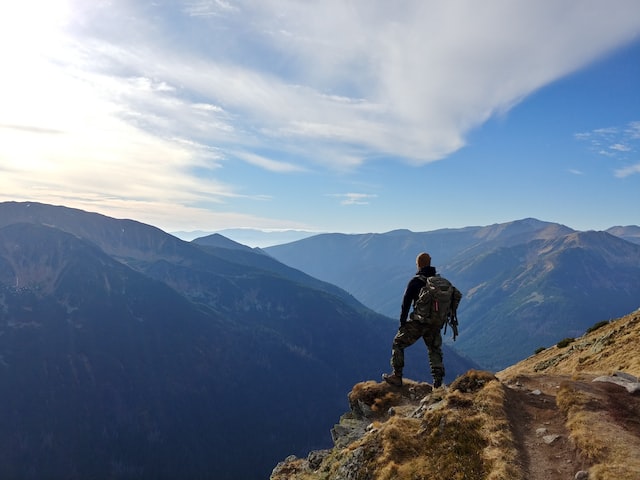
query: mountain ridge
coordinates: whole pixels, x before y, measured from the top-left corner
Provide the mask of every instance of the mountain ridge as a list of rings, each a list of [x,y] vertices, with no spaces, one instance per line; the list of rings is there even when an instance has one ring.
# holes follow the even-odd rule
[[[263,478],[279,458],[322,447],[332,439],[328,430],[315,434],[344,411],[343,396],[355,383],[387,371],[390,345],[397,323],[366,308],[349,292],[275,260],[260,249],[253,249],[218,238],[209,246],[206,238],[187,243],[152,226],[62,207],[12,202],[0,205],[0,372],[4,397],[0,398],[0,420],[7,428],[0,450],[0,474],[7,478],[42,477],[42,472],[55,472],[73,479],[100,476],[148,478],[214,476],[218,478]],[[520,274],[502,280],[509,289],[521,283],[528,302],[515,302],[540,307],[536,277],[525,278],[531,265],[522,265],[522,258],[541,260],[543,246],[551,255],[559,226],[525,220],[517,224],[464,229],[462,239],[454,238],[457,231],[442,231],[434,238],[461,246],[473,246],[479,235],[493,240],[496,248],[481,255],[466,249],[467,258],[483,258],[499,277],[511,268],[520,268]],[[578,269],[586,280],[608,268],[621,278],[637,279],[635,266],[622,271],[615,250],[637,251],[628,241],[611,250],[611,236],[596,232],[567,232],[562,259],[567,268],[554,274]],[[404,230],[388,235],[342,236],[365,250],[381,239],[393,248],[400,240],[407,257],[413,265],[416,242],[403,242]],[[426,370],[426,354],[420,346],[407,350],[407,378],[423,378]],[[379,256],[368,250],[357,278],[369,278],[380,259],[397,260],[397,253]],[[461,374],[459,359],[449,350],[444,355],[448,373]],[[527,238],[527,228],[539,239],[513,246],[508,239]],[[532,324],[558,339],[554,324]],[[246,438],[246,431],[270,432],[269,436]],[[397,274],[402,286],[414,271]],[[477,266],[479,280],[485,279],[490,271]],[[446,273],[456,265],[452,260],[440,270]],[[558,317],[562,310],[550,309],[548,317]],[[504,343],[517,344],[507,332]],[[546,276],[543,283],[564,280]],[[402,291],[392,294],[397,305]],[[480,337],[469,330],[465,337]],[[621,285],[611,282],[611,292]],[[494,262],[498,257],[513,263]],[[470,400],[456,397],[463,405]]]
[[[29,203],[0,203],[0,395],[0,421],[4,433],[0,450],[0,477],[13,479],[32,478],[264,478],[282,453],[321,446],[331,442],[327,427],[341,407],[341,398],[355,381],[387,370],[389,346],[396,327],[394,322],[366,308],[345,291],[286,266],[259,251],[227,243],[228,248],[187,243],[154,227],[130,220],[118,220],[84,211]],[[447,358],[453,374],[472,364],[451,352]],[[425,369],[425,358],[411,363],[414,373]],[[300,400],[309,394],[323,400],[312,406]],[[262,433],[247,438],[247,430]]]
[[[428,251],[439,273],[451,280],[465,294],[459,310],[460,335],[455,348],[490,370],[496,371],[520,359],[529,352],[552,341],[555,334],[572,337],[602,316],[612,318],[638,307],[640,295],[640,250],[637,244],[606,232],[580,232],[558,224],[529,219],[504,224],[416,233],[372,234],[347,236],[326,234],[285,245],[263,249],[282,262],[341,287],[375,310],[391,317],[399,315],[399,305],[406,282],[415,272],[413,265],[417,252]]]

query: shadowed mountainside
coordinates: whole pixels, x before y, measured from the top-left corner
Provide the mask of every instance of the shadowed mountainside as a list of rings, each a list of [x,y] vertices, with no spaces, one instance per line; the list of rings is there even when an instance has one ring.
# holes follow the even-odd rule
[[[3,432],[0,453],[0,478],[143,478],[265,478],[275,462],[286,453],[307,451],[331,443],[327,427],[342,409],[342,399],[353,383],[387,370],[390,343],[396,323],[366,308],[341,289],[286,266],[259,252],[228,243],[227,248],[184,242],[156,228],[130,220],[119,220],[74,209],[31,203],[0,203],[0,391],[0,423]],[[446,358],[454,376],[470,364],[452,354]],[[425,358],[412,364],[415,374],[426,370]],[[315,405],[304,401],[307,396],[322,399]]]
[[[434,390],[426,384],[409,381],[402,387],[392,387],[382,382],[369,381],[356,384],[348,396],[350,409],[333,428],[334,448],[310,452],[306,458],[289,457],[274,468],[271,480],[336,480],[348,478],[386,480],[401,478],[423,479],[496,480],[559,480],[573,478],[595,480],[637,480],[640,476],[640,355],[640,311],[612,321],[595,324],[581,338],[564,340],[494,375],[486,371],[471,370],[448,386]]]

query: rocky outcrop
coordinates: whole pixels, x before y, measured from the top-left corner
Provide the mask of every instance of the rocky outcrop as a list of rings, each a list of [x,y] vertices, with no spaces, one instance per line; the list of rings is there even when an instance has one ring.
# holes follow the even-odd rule
[[[271,476],[272,480],[335,479],[456,478],[481,478],[488,472],[497,472],[517,479],[518,467],[512,462],[516,454],[514,442],[507,429],[508,420],[503,414],[504,388],[491,373],[474,370],[459,378],[448,387],[433,389],[429,384],[405,381],[403,387],[394,387],[382,382],[365,382],[355,385],[349,396],[350,411],[341,417],[340,421],[332,430],[334,445],[331,449],[311,453],[305,458],[289,457],[275,467]]]
[[[624,372],[615,372],[611,375],[601,376],[594,379],[593,382],[607,382],[616,384],[621,386],[626,389],[630,393],[635,394],[640,393],[640,383],[637,377]]]
[[[290,456],[274,468],[270,480],[389,480],[403,478],[419,479],[504,480],[541,480],[573,478],[584,480],[637,480],[640,476],[640,398],[637,392],[640,369],[637,353],[640,341],[640,311],[617,320],[604,323],[573,342],[572,347],[558,346],[543,351],[497,374],[473,370],[455,380],[451,385],[434,390],[428,384],[405,381],[404,387],[393,387],[383,382],[370,381],[356,384],[348,396],[349,410],[332,429],[333,448],[312,452],[305,458]]]

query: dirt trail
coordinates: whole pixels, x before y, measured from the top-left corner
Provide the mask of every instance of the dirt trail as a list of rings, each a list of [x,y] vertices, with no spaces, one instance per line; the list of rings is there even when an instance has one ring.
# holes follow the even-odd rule
[[[565,425],[565,418],[556,405],[556,396],[561,382],[569,380],[565,377],[533,377],[521,376],[508,382],[507,413],[514,432],[517,447],[521,454],[521,461],[528,480],[564,480],[573,479],[577,471],[589,469],[587,464],[580,460],[576,450],[569,438]]]

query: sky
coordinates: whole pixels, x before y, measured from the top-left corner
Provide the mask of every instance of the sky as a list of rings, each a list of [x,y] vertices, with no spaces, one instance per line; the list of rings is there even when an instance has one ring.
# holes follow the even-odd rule
[[[640,3],[636,0],[395,0],[184,0],[6,0],[0,6],[0,201],[32,201],[61,205],[151,224],[168,232],[238,228],[355,233],[381,233],[401,228],[419,231],[487,225],[532,217],[582,230],[601,230],[618,225],[640,225]]]

